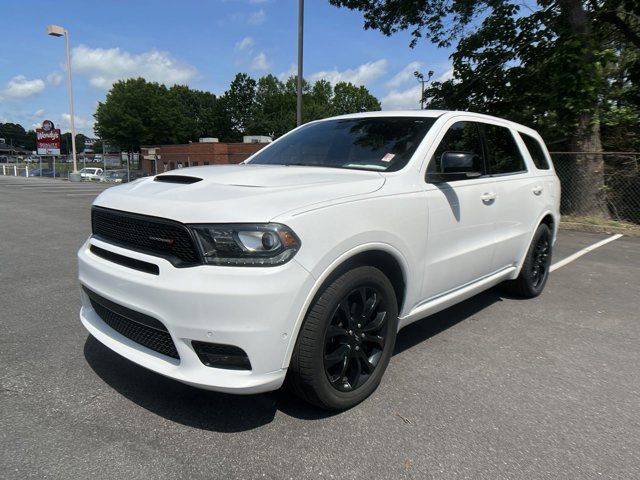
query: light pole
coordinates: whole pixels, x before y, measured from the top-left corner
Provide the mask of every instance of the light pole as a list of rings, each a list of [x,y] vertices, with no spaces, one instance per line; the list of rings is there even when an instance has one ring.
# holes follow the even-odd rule
[[[433,76],[434,72],[430,70],[428,73],[428,77],[425,81],[423,74],[417,71],[414,71],[414,75],[418,81],[421,85],[421,97],[420,102],[421,106],[421,110],[424,109],[424,87],[426,83],[428,83],[432,76]]]
[[[66,59],[67,81],[70,115],[70,125],[72,137],[72,149],[73,169],[73,173],[77,173],[76,148],[74,118],[71,67],[70,57],[69,34],[68,30],[60,26],[54,25],[47,26],[47,35],[58,37],[64,36],[66,43]]]
[[[302,125],[302,98],[303,76],[303,30],[304,8],[304,0],[299,0],[298,21],[298,61],[297,84],[297,126]]]

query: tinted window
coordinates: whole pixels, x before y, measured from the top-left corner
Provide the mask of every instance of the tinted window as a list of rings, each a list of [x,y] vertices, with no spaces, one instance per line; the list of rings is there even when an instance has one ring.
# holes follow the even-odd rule
[[[405,166],[434,122],[436,118],[400,117],[378,117],[372,118],[332,120],[309,124],[279,140],[267,148],[258,152],[250,162],[252,164],[295,165],[386,171],[395,171]]]
[[[491,175],[513,173],[526,171],[524,160],[514,138],[509,129],[494,125],[486,124],[482,124],[482,128],[484,133],[489,172]]]
[[[477,124],[473,122],[457,122],[449,128],[436,150],[430,162],[428,169],[429,173],[444,173],[442,167],[441,159],[444,152],[473,154],[477,156],[474,167],[471,171],[476,171],[484,174],[485,170],[483,162],[483,156],[482,143]]]
[[[539,169],[550,169],[550,167],[542,146],[538,140],[526,134],[520,133],[520,135],[526,146],[535,165]]]

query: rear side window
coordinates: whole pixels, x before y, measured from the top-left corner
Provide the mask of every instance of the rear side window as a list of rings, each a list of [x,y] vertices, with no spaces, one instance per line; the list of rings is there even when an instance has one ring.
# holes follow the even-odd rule
[[[459,153],[470,153],[475,154],[477,158],[473,170],[484,174],[485,170],[484,166],[483,157],[482,143],[478,125],[474,122],[461,121],[454,124],[449,128],[437,148],[428,166],[428,172],[433,173],[442,173],[441,159],[444,152]]]
[[[547,170],[551,168],[550,167],[542,146],[538,140],[533,137],[523,133],[519,132],[520,135],[535,165],[539,169]]]
[[[484,133],[489,172],[492,175],[526,172],[526,166],[524,160],[514,137],[509,129],[495,125],[483,124],[482,127]]]

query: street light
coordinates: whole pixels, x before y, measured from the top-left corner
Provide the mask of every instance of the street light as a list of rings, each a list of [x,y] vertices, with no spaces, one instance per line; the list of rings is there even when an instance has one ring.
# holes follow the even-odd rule
[[[424,88],[425,84],[429,82],[434,73],[431,69],[428,73],[428,77],[425,81],[424,76],[424,75],[418,71],[414,71],[414,75],[419,83],[421,84],[421,97],[420,101],[421,105],[421,110],[424,109]]]
[[[72,149],[73,169],[73,173],[77,173],[76,148],[74,117],[71,69],[69,39],[69,31],[62,27],[57,25],[47,25],[47,34],[56,37],[64,36],[66,43],[66,59],[67,81],[70,115],[70,123],[72,138]]]

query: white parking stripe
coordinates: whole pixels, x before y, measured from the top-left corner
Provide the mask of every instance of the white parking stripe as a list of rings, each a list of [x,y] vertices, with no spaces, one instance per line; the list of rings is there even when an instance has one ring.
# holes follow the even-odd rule
[[[66,194],[66,196],[96,196],[101,192],[96,192],[98,193],[80,193]]]
[[[80,192],[76,190],[69,189],[67,190],[41,190],[37,192],[42,193],[59,193],[76,192]],[[85,193],[100,193],[103,191],[101,190],[81,190],[79,191]]]
[[[550,273],[572,262],[578,258],[602,246],[618,239],[624,235],[620,234],[616,234],[609,237],[576,252],[573,254],[553,264],[550,268]]]

